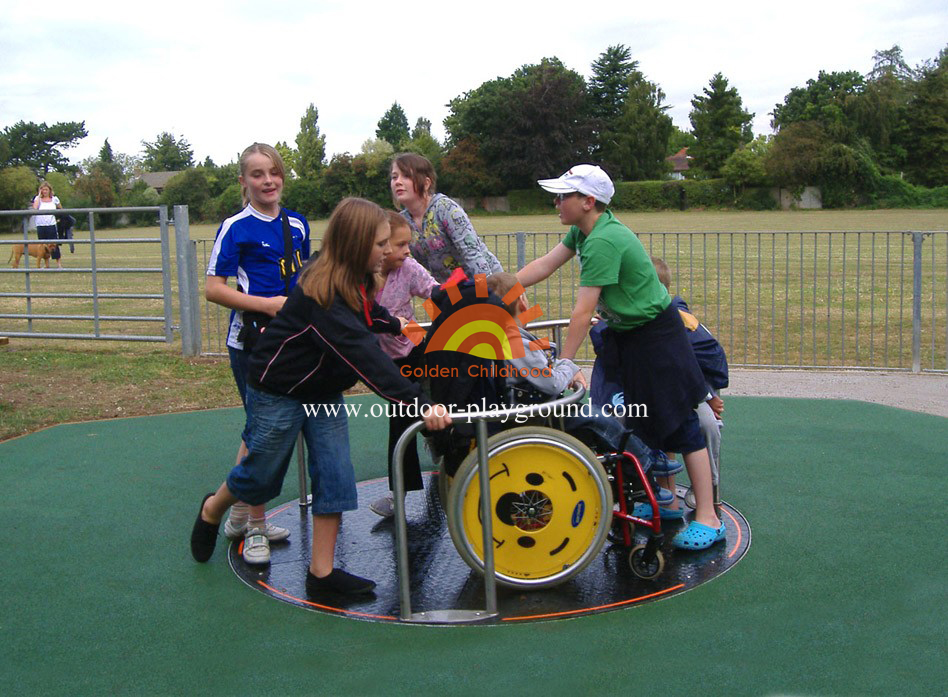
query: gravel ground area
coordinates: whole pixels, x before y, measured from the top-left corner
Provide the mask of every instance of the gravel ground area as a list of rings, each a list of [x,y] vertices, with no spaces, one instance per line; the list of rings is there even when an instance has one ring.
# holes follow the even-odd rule
[[[823,371],[763,370],[731,369],[730,374],[730,386],[722,396],[753,396],[838,399],[852,399],[948,417],[948,374],[920,374],[862,371],[827,372]]]

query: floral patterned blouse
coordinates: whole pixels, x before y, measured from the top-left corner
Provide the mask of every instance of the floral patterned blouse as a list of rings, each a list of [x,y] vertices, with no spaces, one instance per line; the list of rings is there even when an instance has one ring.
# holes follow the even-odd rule
[[[376,295],[377,303],[386,308],[393,317],[402,317],[409,320],[415,319],[412,304],[412,297],[429,298],[433,288],[439,284],[415,259],[407,257],[401,267],[390,272],[383,287]],[[396,335],[381,333],[377,335],[381,349],[395,361],[405,357],[416,347],[404,334]]]
[[[503,271],[501,264],[477,234],[466,214],[459,204],[438,192],[432,198],[423,216],[421,231],[416,225],[410,213],[406,210],[401,211],[412,229],[414,238],[410,248],[412,256],[440,283],[445,282],[455,268],[461,267],[470,278],[477,273],[491,274]]]

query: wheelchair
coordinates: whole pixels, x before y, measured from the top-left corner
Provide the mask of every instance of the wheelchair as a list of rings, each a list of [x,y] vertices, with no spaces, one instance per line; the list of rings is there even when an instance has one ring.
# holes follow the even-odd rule
[[[633,574],[649,581],[660,576],[664,568],[664,558],[660,547],[663,540],[654,484],[639,459],[630,451],[592,448],[596,438],[581,438],[547,426],[531,425],[505,430],[488,437],[487,446],[495,578],[500,585],[524,589],[538,589],[554,586],[573,578],[597,557],[608,540],[629,547],[628,562]],[[446,482],[447,496],[444,504],[449,532],[460,557],[475,571],[484,574],[484,558],[478,454],[476,447],[464,458],[452,479],[441,466],[438,480]],[[631,515],[636,502],[651,502],[654,518],[644,519]],[[635,544],[634,525],[650,530],[647,542]],[[575,394],[577,402],[586,394],[581,390]]]
[[[558,585],[576,576],[597,557],[608,540],[627,547],[629,567],[637,577],[650,580],[661,576],[665,563],[660,547],[663,541],[655,483],[643,461],[644,444],[638,448],[626,447],[636,437],[625,431],[620,443],[605,438],[593,428],[576,427],[571,435],[557,428],[556,408],[578,407],[586,395],[583,389],[549,402],[504,406],[505,379],[496,377],[505,361],[456,351],[436,351],[429,360],[440,366],[436,376],[428,375],[427,393],[451,409],[454,425],[428,439],[439,467],[438,486],[450,536],[460,556],[478,574],[492,568],[491,582],[514,589],[541,589]],[[453,314],[477,303],[503,304],[492,295],[476,291],[473,283],[461,282],[449,300],[442,290],[431,295],[438,310],[425,341],[429,341]],[[636,502],[650,502],[653,516],[649,520],[631,515]],[[496,423],[518,417],[532,418],[529,424],[500,430]],[[396,526],[405,493],[396,473]],[[481,476],[485,463],[489,488],[488,506],[483,503]],[[649,531],[646,542],[636,543],[635,527]],[[403,441],[420,431],[420,422],[404,434]],[[399,473],[402,448],[397,448],[395,472]],[[485,511],[489,511],[489,525],[485,525]]]

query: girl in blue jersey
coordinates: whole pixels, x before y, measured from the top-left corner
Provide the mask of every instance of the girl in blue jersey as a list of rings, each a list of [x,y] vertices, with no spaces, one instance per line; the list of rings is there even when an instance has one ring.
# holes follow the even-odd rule
[[[416,407],[429,430],[439,430],[452,423],[443,405],[432,405],[416,384],[403,376],[372,335],[381,325],[396,334],[403,325],[371,299],[376,292],[375,277],[390,249],[390,226],[384,210],[365,199],[345,198],[336,208],[329,221],[318,260],[306,266],[283,308],[269,325],[250,357],[247,390],[249,421],[247,456],[242,459],[215,493],[206,495],[192,529],[191,552],[196,561],[206,562],[214,551],[219,523],[228,507],[238,500],[260,505],[279,494],[297,436],[301,431],[306,439],[312,487],[312,553],[306,580],[307,595],[316,596],[328,593],[358,594],[371,591],[376,583],[334,567],[334,550],[342,512],[357,508],[357,496],[349,449],[347,415],[341,393],[360,381],[386,400]]]
[[[239,160],[240,177],[244,210],[221,223],[208,265],[205,294],[208,300],[232,309],[226,343],[237,388],[246,409],[246,379],[250,350],[245,344],[245,313],[256,313],[260,319],[273,317],[286,301],[286,284],[282,270],[284,263],[284,214],[289,224],[293,243],[293,268],[287,270],[291,288],[295,283],[299,268],[310,253],[309,226],[303,215],[281,208],[280,202],[284,184],[285,170],[282,158],[272,146],[255,143],[244,150]],[[243,556],[248,563],[268,563],[270,557],[269,542],[286,539],[288,530],[266,523],[263,506],[250,507],[239,503],[233,509],[225,527],[225,534],[233,540],[246,535]],[[246,424],[237,456],[237,463],[247,454],[247,429]],[[236,289],[226,283],[229,276],[237,278]]]

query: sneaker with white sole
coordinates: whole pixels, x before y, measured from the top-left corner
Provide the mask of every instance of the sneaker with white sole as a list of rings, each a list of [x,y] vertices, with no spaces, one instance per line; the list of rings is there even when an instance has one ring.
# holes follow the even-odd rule
[[[230,517],[225,521],[224,528],[224,534],[228,539],[235,540],[242,538],[246,535],[249,521],[245,522],[242,526],[236,526],[232,523]],[[264,534],[265,534],[269,541],[274,542],[285,540],[291,535],[288,529],[277,526],[267,522]]]
[[[661,506],[666,506],[674,502],[675,496],[673,492],[667,489],[658,486],[654,491],[657,503]]]
[[[685,493],[684,500],[685,504],[690,508],[695,509],[696,507],[696,502],[694,493],[692,488],[690,486]]]
[[[255,528],[247,532],[244,541],[242,555],[245,563],[259,565],[270,563],[270,550],[269,541],[262,528]]]
[[[371,511],[384,518],[392,517],[394,514],[394,501],[393,496],[389,494],[370,503],[369,507]]]

